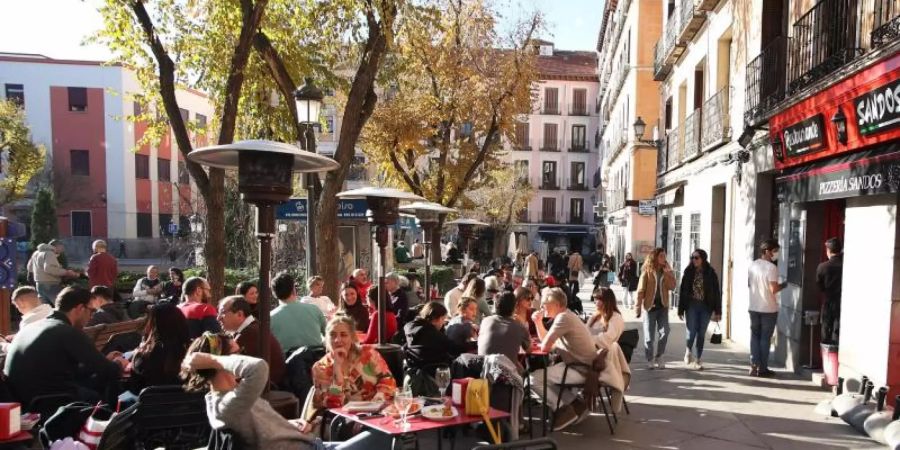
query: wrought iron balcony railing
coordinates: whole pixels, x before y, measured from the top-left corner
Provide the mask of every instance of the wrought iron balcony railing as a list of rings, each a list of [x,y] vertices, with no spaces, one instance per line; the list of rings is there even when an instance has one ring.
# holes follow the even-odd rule
[[[744,122],[756,126],[772,108],[776,104],[785,98],[785,81],[787,66],[787,51],[789,38],[777,37],[765,46],[759,55],[748,63],[746,72],[745,95],[745,113]]]
[[[558,140],[545,140],[541,142],[540,151],[551,152],[557,152],[561,151],[562,145],[562,141]]]
[[[716,93],[705,102],[702,107],[701,144],[701,150],[707,150],[716,145],[727,142],[731,138],[730,117],[730,98],[732,90],[730,86],[725,86]]]
[[[900,0],[874,0],[874,18],[873,28],[871,34],[871,42],[873,47],[880,47],[891,43],[900,41]]]
[[[567,148],[569,152],[578,153],[590,153],[590,148],[588,140],[569,140],[565,148]]]
[[[700,136],[702,117],[702,109],[698,108],[692,113],[686,117],[682,129],[683,130],[682,161],[686,161],[699,154],[700,148]]]
[[[569,105],[568,115],[573,116],[588,116],[590,115],[588,107],[586,103],[573,103]]]
[[[857,16],[858,0],[821,0],[794,23],[790,51],[790,73],[787,93],[791,94],[799,91],[836,71],[841,67],[864,53],[857,39]]]
[[[531,144],[529,139],[524,139],[516,142],[514,142],[512,146],[514,150],[519,151],[531,151],[532,149]]]

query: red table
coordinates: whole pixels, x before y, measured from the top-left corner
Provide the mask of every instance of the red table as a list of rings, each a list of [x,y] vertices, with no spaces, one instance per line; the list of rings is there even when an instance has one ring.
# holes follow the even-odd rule
[[[530,374],[536,370],[543,370],[543,394],[545,399],[548,386],[547,371],[549,364],[549,358],[550,352],[542,351],[539,341],[533,340],[529,352],[520,354],[524,359],[526,371],[525,386],[525,391],[526,395],[530,395]],[[542,400],[544,403],[542,410],[542,436],[547,437],[547,432],[548,420],[547,413],[548,407],[545,400]],[[532,368],[530,362],[532,357],[541,358],[543,367],[538,369]],[[531,421],[529,419],[529,437],[533,439],[533,429]],[[530,407],[529,409],[529,418],[530,416]]]
[[[480,416],[470,416],[465,414],[460,407],[456,407],[460,414],[451,420],[443,421],[437,421],[426,419],[420,415],[416,415],[407,419],[410,425],[407,430],[394,423],[398,420],[387,416],[369,418],[365,417],[361,418],[355,413],[347,412],[343,407],[329,409],[329,413],[356,422],[390,436],[396,441],[401,436],[407,434],[414,434],[434,430],[438,433],[438,449],[442,448],[441,430],[474,423],[480,423],[485,420]],[[510,418],[510,413],[491,408],[488,415],[491,420],[506,419]]]

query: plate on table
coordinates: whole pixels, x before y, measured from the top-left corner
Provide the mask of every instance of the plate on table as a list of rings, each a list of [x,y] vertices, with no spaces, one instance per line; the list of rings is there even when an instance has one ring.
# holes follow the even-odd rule
[[[369,413],[378,412],[383,407],[384,403],[383,401],[350,401],[345,406],[345,410],[348,412],[365,412]]]
[[[422,412],[422,416],[430,420],[439,421],[448,421],[458,417],[459,414],[457,409],[452,406],[446,407],[443,405],[434,405],[423,408]]]
[[[423,410],[425,403],[425,399],[420,398],[416,398],[407,416],[412,416],[419,413]],[[382,410],[382,414],[394,418],[400,418],[400,415],[394,403],[391,403],[386,407]]]

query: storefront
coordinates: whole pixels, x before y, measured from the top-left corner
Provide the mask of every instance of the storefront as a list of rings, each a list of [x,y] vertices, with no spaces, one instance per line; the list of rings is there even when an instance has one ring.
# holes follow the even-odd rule
[[[778,345],[779,352],[795,351],[794,362],[818,364],[819,328],[804,326],[803,311],[819,311],[822,303],[815,276],[817,266],[825,260],[824,241],[835,236],[844,242],[843,285],[840,322],[840,374],[846,377],[867,376],[877,384],[891,386],[891,396],[900,392],[900,232],[897,219],[900,187],[900,54],[877,62],[781,112],[770,120],[770,139],[779,175],[776,181],[777,198],[780,205],[776,212],[782,247],[782,272],[791,287],[781,295],[782,309],[794,312],[779,315],[779,328],[790,341],[790,345]],[[814,351],[809,355],[810,338]]]

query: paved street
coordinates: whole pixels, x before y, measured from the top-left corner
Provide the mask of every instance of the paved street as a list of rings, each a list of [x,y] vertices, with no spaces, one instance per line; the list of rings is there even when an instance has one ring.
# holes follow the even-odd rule
[[[815,405],[831,395],[790,374],[780,373],[774,380],[747,377],[747,351],[729,345],[717,346],[707,344],[704,354],[705,371],[699,372],[687,370],[681,360],[684,349],[684,325],[672,314],[672,333],[668,348],[667,369],[650,371],[645,368],[642,350],[637,348],[632,363],[633,379],[626,397],[632,414],[621,414],[614,435],[610,435],[603,415],[594,415],[584,422],[552,436],[563,449],[726,449],[733,450],[756,449],[871,449],[882,448],[855,432],[841,420],[817,415],[814,411]],[[633,313],[625,312],[628,328],[640,326]],[[470,448],[475,442],[472,437],[459,442],[457,448]],[[584,290],[580,298],[587,299],[590,292]]]

